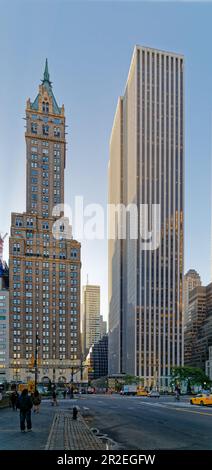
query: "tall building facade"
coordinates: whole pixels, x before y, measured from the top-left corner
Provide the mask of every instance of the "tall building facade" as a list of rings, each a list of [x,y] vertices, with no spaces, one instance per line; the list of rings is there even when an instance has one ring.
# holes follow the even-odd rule
[[[184,319],[184,325],[186,325],[189,319],[189,313],[188,309],[189,305],[189,295],[192,290],[196,287],[201,286],[201,279],[199,274],[198,274],[196,270],[192,269],[190,269],[184,276],[184,299],[183,303]]]
[[[105,320],[104,319],[102,315],[100,315],[100,338],[101,338],[107,334],[107,321]]]
[[[104,335],[103,337],[99,339],[99,341],[92,345],[87,356],[86,360],[88,377],[88,381],[94,380],[102,377],[106,377],[108,374],[108,335]]]
[[[96,343],[100,338],[100,286],[87,284],[86,286],[83,286],[83,320],[82,324],[83,342],[83,354],[85,358],[92,344]]]
[[[54,382],[65,380],[69,382],[71,374],[71,367],[80,363],[81,346],[80,335],[80,270],[81,266],[80,245],[71,235],[71,228],[67,224],[67,220],[59,217],[64,214],[61,209],[57,212],[53,211],[54,207],[64,203],[64,174],[66,158],[65,119],[64,106],[59,107],[53,92],[46,60],[44,75],[36,99],[32,102],[28,99],[26,109],[26,213],[12,213],[11,220],[11,230],[9,246],[10,269],[10,380],[28,380],[33,378],[33,359],[37,342],[39,373],[38,380],[49,379]]]
[[[184,331],[184,359],[185,365],[192,365],[193,359],[194,350],[196,339],[198,332],[204,321],[206,316],[206,286],[196,286],[191,292],[190,290],[187,309],[187,320],[185,324]]]
[[[212,283],[211,283],[205,287],[205,286],[197,287],[193,289],[189,296],[189,308],[188,306],[189,318],[187,323],[185,326],[185,330],[184,334],[185,338],[185,365],[196,367],[198,367],[205,371],[207,368],[210,374],[209,366],[210,364],[210,349],[212,346]]]
[[[151,215],[153,203],[160,206],[160,243],[156,249],[143,249],[143,243],[140,236],[133,240],[130,235],[130,216],[126,220],[126,236],[120,238],[118,231],[123,220],[115,218],[115,236],[109,240],[109,374],[126,373],[142,377],[146,385],[168,386],[172,366],[183,365],[183,320],[182,316],[184,205],[184,64],[183,56],[176,54],[144,47],[135,46],[124,95],[119,98],[112,130],[110,144],[109,179],[109,206],[123,204],[126,208],[131,204],[136,205],[138,212],[138,227],[142,226],[140,211],[140,204],[147,205]],[[114,209],[109,209],[109,227],[114,222]]]
[[[8,380],[9,376],[8,374],[9,370],[9,270],[7,265],[0,259],[0,383]]]

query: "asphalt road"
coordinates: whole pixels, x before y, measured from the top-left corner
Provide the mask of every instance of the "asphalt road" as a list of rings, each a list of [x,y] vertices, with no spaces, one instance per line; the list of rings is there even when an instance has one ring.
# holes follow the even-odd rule
[[[212,408],[190,405],[188,399],[182,399],[179,403],[174,401],[174,397],[162,397],[158,399],[146,397],[124,397],[117,395],[83,395],[73,400],[67,399],[59,400],[59,408],[53,408],[49,401],[42,401],[40,415],[32,415],[32,421],[33,433],[21,434],[19,426],[19,413],[8,408],[0,410],[0,449],[44,449],[47,441],[54,413],[60,409],[71,410],[73,405],[78,405],[89,426],[97,428],[118,443],[118,449],[135,450],[170,449],[186,450],[200,449],[207,450],[212,449]]]
[[[190,405],[188,398],[182,398],[179,403],[174,400],[174,397],[160,397],[159,399],[146,397],[124,397],[116,395],[106,396],[93,395],[86,397],[82,396],[77,402],[86,418],[89,426],[98,428],[101,432],[105,433],[119,444],[121,448],[132,450],[153,449],[168,449],[189,450],[198,449],[207,450],[212,449],[212,408]]]

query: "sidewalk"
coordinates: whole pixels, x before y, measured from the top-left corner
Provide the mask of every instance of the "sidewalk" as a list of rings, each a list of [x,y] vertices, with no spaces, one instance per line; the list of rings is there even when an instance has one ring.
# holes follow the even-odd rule
[[[72,420],[72,414],[69,412],[60,411],[55,414],[51,429],[47,443],[46,450],[61,450],[59,449],[68,450],[104,450],[105,448],[104,444],[93,434],[85,422],[81,415],[78,414],[78,420]]]
[[[32,432],[23,434],[20,432],[19,415],[19,411],[14,411],[10,408],[5,408],[0,410],[0,450],[58,450],[101,450],[105,449],[104,444],[92,433],[79,412],[77,421],[72,419],[72,410],[73,402],[67,401],[63,402],[59,402],[60,407],[52,407],[50,402],[43,401],[41,404],[40,414],[36,414],[32,413]]]
[[[32,432],[22,434],[20,431],[20,422],[19,411],[14,411],[10,408],[0,409],[0,450],[33,450],[31,449],[40,450],[45,449],[46,444],[51,427],[53,418],[55,413],[55,409],[48,403],[42,402],[41,407],[40,414],[36,414],[32,413]]]

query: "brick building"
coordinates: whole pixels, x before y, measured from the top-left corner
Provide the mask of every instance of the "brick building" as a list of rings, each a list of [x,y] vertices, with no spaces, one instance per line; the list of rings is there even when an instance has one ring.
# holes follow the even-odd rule
[[[9,249],[10,267],[10,380],[28,380],[33,378],[33,367],[36,342],[38,343],[38,364],[39,368],[38,381],[50,380],[54,382],[69,381],[72,367],[80,363],[81,352],[80,329],[80,271],[81,267],[80,244],[72,238],[71,229],[66,218],[61,218],[63,214],[63,209],[60,205],[64,203],[64,174],[66,159],[65,120],[64,106],[59,107],[54,96],[48,70],[47,59],[44,74],[37,97],[34,101],[27,100],[26,113],[26,213],[12,213]]]

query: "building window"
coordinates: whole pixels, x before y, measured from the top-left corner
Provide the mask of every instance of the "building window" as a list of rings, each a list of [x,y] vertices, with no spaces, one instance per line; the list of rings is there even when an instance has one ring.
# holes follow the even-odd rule
[[[71,252],[71,258],[77,258],[78,250],[76,249],[72,249]]]
[[[20,245],[21,244],[17,243],[13,245],[13,251],[16,252],[20,252]]]
[[[32,122],[31,125],[31,133],[36,134],[37,134],[37,123]]]
[[[44,135],[48,136],[49,134],[49,126],[47,125],[43,125],[42,127],[43,131],[43,135]]]
[[[31,218],[27,218],[27,226],[33,226],[33,219]]]
[[[60,137],[60,131],[59,127],[54,127],[54,136],[56,137]]]
[[[48,102],[44,102],[43,100],[42,107],[42,111],[45,113],[49,113],[49,103]]]
[[[18,218],[16,218],[16,224],[15,222],[16,226],[20,227],[24,224],[23,223],[22,219]]]

